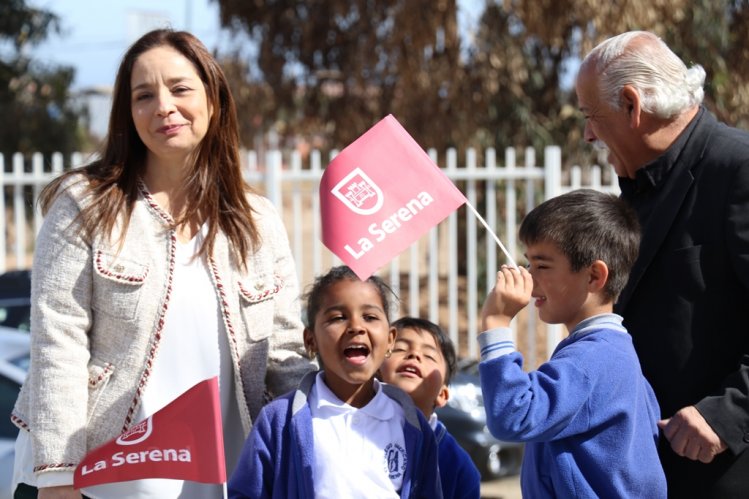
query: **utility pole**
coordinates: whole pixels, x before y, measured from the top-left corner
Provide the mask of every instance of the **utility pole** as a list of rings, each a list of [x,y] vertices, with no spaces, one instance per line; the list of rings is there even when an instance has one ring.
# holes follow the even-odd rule
[[[185,30],[192,33],[192,0],[185,0]]]

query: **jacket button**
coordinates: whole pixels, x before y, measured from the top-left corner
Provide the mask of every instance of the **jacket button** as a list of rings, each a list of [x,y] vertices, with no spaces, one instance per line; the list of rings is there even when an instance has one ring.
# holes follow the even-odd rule
[[[743,440],[745,443],[749,443],[749,431],[747,432],[745,432],[743,436]]]

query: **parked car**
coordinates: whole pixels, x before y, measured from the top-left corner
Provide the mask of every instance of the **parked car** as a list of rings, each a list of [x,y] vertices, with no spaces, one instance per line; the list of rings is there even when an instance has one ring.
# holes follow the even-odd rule
[[[0,326],[12,328],[28,332],[30,328],[30,305],[31,283],[31,270],[14,270],[0,274]]]
[[[468,453],[479,470],[482,480],[492,480],[500,477],[519,474],[523,453],[523,444],[500,441],[491,435],[486,425],[486,420],[477,362],[472,360],[460,362],[458,372],[454,375],[450,385],[450,397],[446,406],[436,410],[437,415],[457,441]]]
[[[30,355],[30,338],[27,332],[17,330],[4,327],[0,327],[0,499],[8,499],[12,497],[11,485],[14,456],[14,446],[18,430],[10,421],[10,414],[14,405],[28,368]]]

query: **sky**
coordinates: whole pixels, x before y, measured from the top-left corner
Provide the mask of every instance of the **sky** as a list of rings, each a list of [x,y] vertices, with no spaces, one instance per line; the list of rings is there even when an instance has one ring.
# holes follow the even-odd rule
[[[200,38],[209,50],[226,45],[230,37],[229,32],[220,29],[218,2],[208,0],[45,0],[27,0],[28,4],[54,12],[61,20],[62,34],[50,36],[44,43],[30,50],[33,57],[43,63],[68,65],[76,68],[76,75],[73,84],[74,89],[113,85],[119,61],[131,43],[148,30],[159,27],[170,26],[175,29],[188,30]]]

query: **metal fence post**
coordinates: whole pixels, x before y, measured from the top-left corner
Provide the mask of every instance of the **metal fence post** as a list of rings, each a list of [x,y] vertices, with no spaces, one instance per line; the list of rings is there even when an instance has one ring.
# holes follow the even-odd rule
[[[547,200],[562,193],[561,176],[561,149],[557,146],[548,146],[544,148],[545,198]],[[546,358],[549,358],[559,342],[561,341],[562,335],[562,327],[558,324],[547,325],[547,353]]]
[[[562,193],[561,178],[561,149],[557,146],[548,146],[544,148],[544,176],[545,180],[544,189],[545,199],[549,199]]]
[[[266,196],[273,204],[276,208],[280,217],[283,217],[283,203],[281,183],[282,179],[283,159],[281,150],[274,150],[266,152],[266,176],[265,180],[266,192]]]

